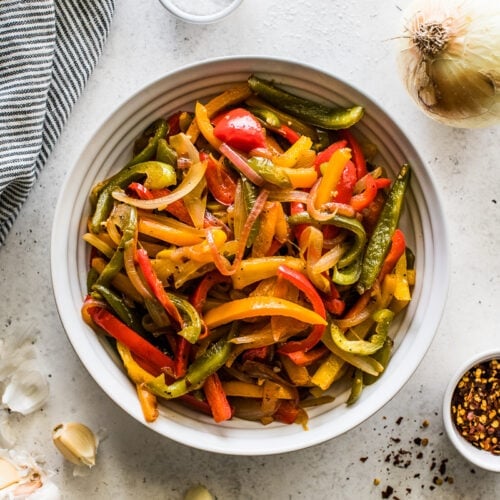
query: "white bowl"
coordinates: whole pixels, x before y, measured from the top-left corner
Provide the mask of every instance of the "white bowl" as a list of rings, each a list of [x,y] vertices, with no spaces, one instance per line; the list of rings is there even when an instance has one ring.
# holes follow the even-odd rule
[[[226,17],[234,11],[241,4],[242,0],[214,0],[213,6],[211,0],[193,0],[189,1],[179,0],[159,0],[162,5],[172,14],[179,19],[186,22],[196,24],[209,24],[220,20]]]
[[[286,452],[311,446],[333,438],[355,427],[376,412],[398,392],[414,372],[428,349],[439,323],[447,294],[449,275],[448,246],[447,232],[440,201],[431,177],[418,153],[388,114],[364,94],[331,75],[303,64],[278,59],[254,57],[239,57],[218,59],[189,66],[169,74],[151,84],[128,99],[99,128],[67,176],[56,207],[51,246],[52,280],[58,311],[70,341],[87,370],[107,394],[128,413],[142,423],[143,417],[134,388],[125,374],[115,352],[82,321],[80,311],[86,288],[88,249],[81,239],[89,212],[88,194],[95,183],[105,178],[129,157],[133,141],[152,120],[191,105],[195,99],[205,100],[236,82],[243,81],[252,73],[272,79],[316,100],[324,99],[342,106],[355,103],[365,106],[366,114],[355,130],[378,146],[383,163],[394,178],[401,164],[408,162],[412,165],[412,177],[401,222],[409,243],[416,256],[417,281],[409,307],[399,316],[392,327],[398,329],[392,358],[381,380],[365,389],[357,403],[349,407],[338,403],[323,405],[310,411],[309,431],[304,431],[300,425],[286,425],[275,423],[267,426],[236,419],[218,425],[207,417],[175,404],[163,405],[157,422],[146,425],[160,434],[190,446],[215,452],[240,455],[260,455]]]
[[[443,418],[445,429],[450,440],[460,454],[470,462],[483,469],[496,472],[500,472],[500,455],[495,455],[488,451],[482,450],[474,446],[459,433],[452,418],[451,406],[453,394],[458,383],[464,374],[471,368],[480,363],[493,359],[500,359],[500,349],[497,348],[475,354],[472,358],[466,360],[456,371],[450,380],[445,392],[443,400]]]

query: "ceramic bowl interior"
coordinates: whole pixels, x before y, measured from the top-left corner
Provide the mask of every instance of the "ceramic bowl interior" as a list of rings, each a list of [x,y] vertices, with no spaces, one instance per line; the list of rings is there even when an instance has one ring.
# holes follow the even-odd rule
[[[491,452],[482,450],[474,446],[463,437],[460,434],[453,420],[451,408],[453,394],[458,383],[466,372],[477,364],[493,359],[500,359],[500,349],[493,349],[473,355],[473,358],[466,360],[456,371],[450,380],[445,392],[443,400],[443,418],[445,429],[450,440],[460,454],[470,462],[483,469],[496,472],[500,472],[500,455],[495,455]]]
[[[172,14],[179,19],[186,22],[196,24],[208,24],[216,22],[226,17],[234,11],[241,4],[242,0],[190,0],[186,1],[176,0],[160,0],[160,3]]]
[[[350,407],[340,404],[343,398],[311,410],[308,432],[298,425],[273,424],[266,426],[237,419],[216,425],[211,419],[174,404],[162,405],[158,421],[147,426],[160,434],[190,446],[221,453],[244,455],[258,455],[280,453],[304,448],[335,437],[353,428],[377,411],[399,391],[415,370],[425,354],[437,329],[446,298],[449,274],[447,231],[439,197],[429,173],[417,152],[390,116],[368,97],[348,84],[331,75],[300,63],[259,57],[238,57],[217,59],[186,67],[157,80],[128,99],[104,122],[87,145],[66,179],[57,204],[53,227],[51,255],[53,288],[59,313],[68,337],[79,357],[93,378],[114,401],[137,420],[144,421],[134,388],[125,374],[115,352],[82,321],[80,311],[86,288],[89,251],[81,237],[86,230],[86,221],[90,212],[88,194],[95,183],[106,178],[130,157],[133,141],[153,120],[181,109],[191,109],[195,100],[205,101],[236,82],[244,81],[252,73],[274,80],[295,92],[316,100],[341,105],[356,103],[365,106],[366,113],[361,123],[356,126],[356,134],[378,146],[381,161],[393,178],[402,164],[408,161],[412,166],[412,178],[401,220],[408,242],[416,256],[416,282],[410,306],[396,318],[393,332],[397,331],[392,359],[380,380],[365,389],[359,401]]]

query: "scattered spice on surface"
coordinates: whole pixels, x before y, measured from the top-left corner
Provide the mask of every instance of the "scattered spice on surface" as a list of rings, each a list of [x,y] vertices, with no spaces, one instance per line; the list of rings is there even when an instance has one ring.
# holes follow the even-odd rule
[[[500,456],[500,383],[499,362],[498,358],[476,364],[464,374],[458,383],[452,397],[451,410],[453,421],[459,433],[474,446]]]

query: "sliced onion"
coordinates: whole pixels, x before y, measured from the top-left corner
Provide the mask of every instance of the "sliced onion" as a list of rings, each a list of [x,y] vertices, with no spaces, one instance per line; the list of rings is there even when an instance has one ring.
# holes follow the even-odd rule
[[[340,259],[345,252],[345,248],[341,245],[336,245],[327,252],[322,255],[311,267],[311,271],[314,273],[322,273],[334,267]]]
[[[269,201],[288,202],[295,202],[306,203],[309,195],[307,192],[298,190],[271,190],[269,193]]]
[[[373,312],[370,308],[366,307],[356,314],[348,318],[336,320],[336,324],[342,329],[345,329],[353,327],[361,323],[367,319],[371,316]]]
[[[214,263],[221,274],[229,276],[235,273],[239,266],[243,258],[247,242],[253,225],[262,211],[268,198],[268,191],[263,189],[259,194],[248,216],[242,231],[238,244],[238,250],[233,263],[231,265],[229,262],[219,251],[215,243],[212,232],[208,230],[207,239],[214,261]]]
[[[139,294],[145,299],[151,300],[154,298],[141,277],[138,273],[136,268],[134,259],[135,249],[135,245],[129,245],[125,247],[124,254],[124,265],[126,273],[132,284]]]
[[[197,163],[192,166],[178,187],[166,196],[148,200],[142,200],[131,197],[127,195],[122,191],[118,190],[112,193],[113,198],[124,203],[140,208],[150,210],[157,209],[162,210],[175,201],[182,199],[187,194],[193,190],[203,178],[207,167],[207,161],[203,161]]]
[[[238,170],[253,183],[258,186],[262,186],[264,183],[264,179],[248,165],[246,159],[233,149],[225,143],[222,143],[218,150],[229,159]]]

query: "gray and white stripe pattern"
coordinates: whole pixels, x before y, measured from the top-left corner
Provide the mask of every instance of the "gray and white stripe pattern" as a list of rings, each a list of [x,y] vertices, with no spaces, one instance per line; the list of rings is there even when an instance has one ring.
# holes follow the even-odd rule
[[[101,53],[109,30],[114,9],[114,0],[0,0],[0,246],[4,244],[6,236],[57,141],[72,108],[82,91]]]

